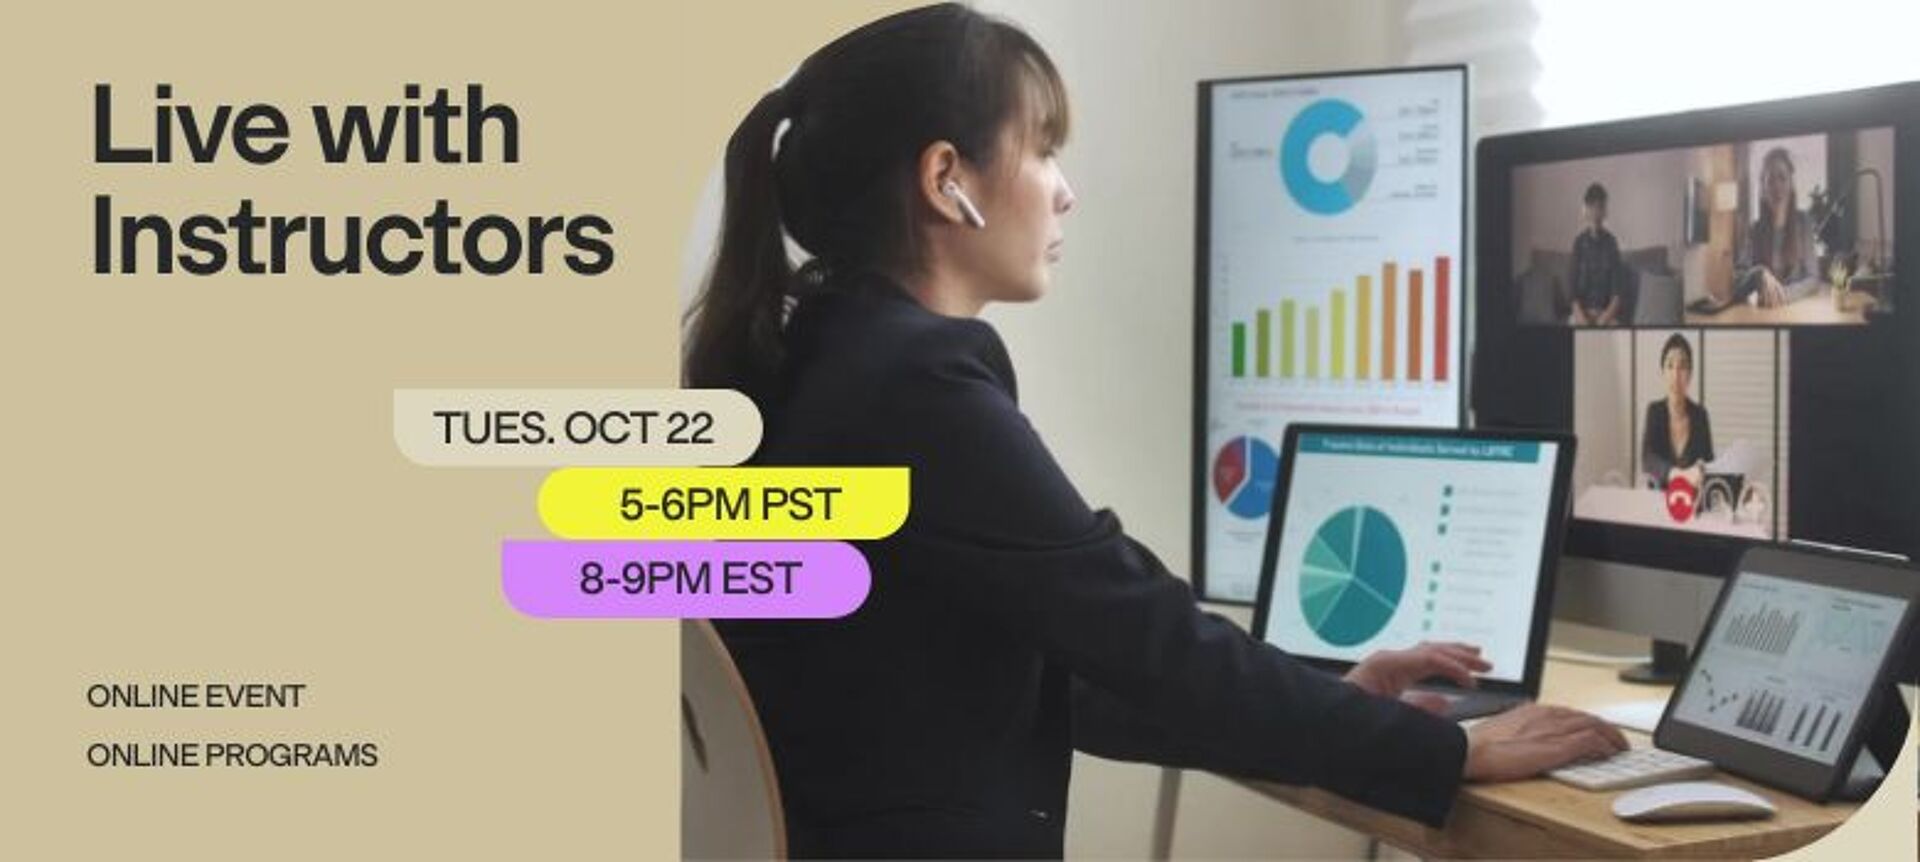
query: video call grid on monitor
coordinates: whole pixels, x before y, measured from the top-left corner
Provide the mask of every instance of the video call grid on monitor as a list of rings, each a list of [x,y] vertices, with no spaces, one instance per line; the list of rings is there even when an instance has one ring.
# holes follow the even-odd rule
[[[1894,247],[1895,129],[1890,125],[1519,165],[1511,171],[1511,257],[1502,263],[1514,285],[1514,315],[1521,324],[1581,327],[1776,327],[1864,325],[1870,316],[1892,312]]]
[[[1476,410],[1481,421],[1521,427],[1572,427],[1582,443],[1574,478],[1571,554],[1719,576],[1747,546],[1800,540],[1909,555],[1920,552],[1920,454],[1910,442],[1920,433],[1920,322],[1906,310],[1912,286],[1898,276],[1897,250],[1914,246],[1915,183],[1900,183],[1920,148],[1920,84],[1485,139],[1479,153]]]

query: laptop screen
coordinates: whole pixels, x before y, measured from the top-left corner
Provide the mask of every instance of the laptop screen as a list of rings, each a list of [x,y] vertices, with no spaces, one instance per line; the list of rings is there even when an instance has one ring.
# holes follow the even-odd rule
[[[1426,639],[1477,644],[1492,667],[1485,679],[1522,683],[1540,583],[1545,532],[1553,505],[1558,443],[1548,441],[1416,434],[1328,433],[1301,431],[1289,483],[1276,507],[1277,551],[1271,555],[1273,584],[1264,597],[1262,638],[1284,650],[1305,657],[1354,662],[1377,650],[1412,646]]]

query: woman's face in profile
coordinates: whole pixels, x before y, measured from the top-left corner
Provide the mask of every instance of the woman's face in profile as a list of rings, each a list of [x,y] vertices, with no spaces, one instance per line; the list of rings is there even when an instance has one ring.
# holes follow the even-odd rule
[[[1060,259],[1064,238],[1062,219],[1076,201],[1051,148],[1037,133],[1021,135],[1017,129],[1003,134],[1000,158],[983,174],[987,186],[977,201],[988,225],[972,236],[976,271],[992,301],[1032,301],[1043,294],[1049,282],[1051,265]]]
[[[1662,359],[1662,369],[1669,394],[1674,397],[1685,397],[1689,390],[1692,370],[1690,357],[1684,352],[1676,348],[1667,350]]]

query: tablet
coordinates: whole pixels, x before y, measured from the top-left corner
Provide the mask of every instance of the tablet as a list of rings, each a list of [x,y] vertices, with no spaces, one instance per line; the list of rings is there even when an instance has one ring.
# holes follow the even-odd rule
[[[1900,564],[1798,549],[1758,548],[1748,551],[1720,595],[1678,691],[1672,697],[1654,737],[1659,747],[1712,760],[1721,768],[1817,801],[1834,796],[1847,780],[1859,750],[1885,704],[1912,642],[1916,608],[1920,608],[1920,571]]]

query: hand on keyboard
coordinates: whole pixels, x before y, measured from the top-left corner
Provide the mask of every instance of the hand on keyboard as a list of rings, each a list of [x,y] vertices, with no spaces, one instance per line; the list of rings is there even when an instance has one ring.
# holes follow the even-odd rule
[[[1620,731],[1593,715],[1568,708],[1527,703],[1468,728],[1468,751],[1463,777],[1470,781],[1504,781],[1528,778],[1577,761],[1611,756],[1629,748]]]
[[[1480,648],[1469,644],[1448,642],[1423,642],[1416,646],[1402,650],[1379,650],[1367,656],[1346,674],[1346,681],[1377,696],[1403,699],[1416,706],[1436,714],[1445,714],[1450,702],[1445,697],[1434,693],[1408,691],[1415,684],[1433,677],[1444,678],[1463,688],[1473,688],[1476,683],[1475,674],[1490,670],[1491,664],[1481,657]]]

